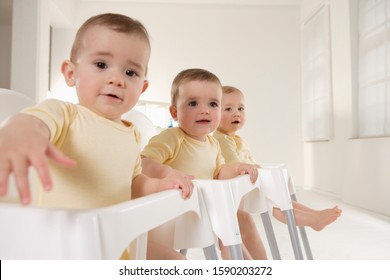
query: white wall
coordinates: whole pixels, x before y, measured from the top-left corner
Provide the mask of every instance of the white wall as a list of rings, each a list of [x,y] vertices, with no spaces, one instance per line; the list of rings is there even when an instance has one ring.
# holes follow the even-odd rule
[[[56,27],[65,25],[70,26],[68,20],[72,18],[68,10],[74,10],[73,0],[13,0],[12,33],[11,40],[12,51],[8,54],[11,59],[10,76],[10,88],[25,94],[38,102],[46,97],[49,87],[49,64],[50,42],[50,26]]]
[[[180,71],[187,68],[198,67],[207,69],[219,76],[223,84],[229,84],[241,88],[246,96],[248,120],[242,134],[247,140],[257,159],[261,162],[286,163],[299,186],[303,181],[303,149],[301,140],[300,117],[300,98],[299,17],[300,11],[298,6],[276,6],[184,4],[129,4],[124,3],[108,4],[88,1],[78,3],[75,25],[79,25],[87,18],[97,13],[110,12],[124,13],[139,20],[145,24],[151,36],[152,54],[149,69],[150,88],[140,99],[164,102],[170,102],[170,85],[175,75]],[[55,46],[63,46],[53,53],[56,63],[69,56],[71,41],[74,31],[55,29],[53,35]],[[61,77],[57,75],[52,79],[58,83],[53,87],[54,95],[57,88],[63,90],[63,82]],[[52,69],[59,69],[59,65],[53,65]]]
[[[331,22],[333,99],[334,119],[334,137],[331,141],[318,143],[304,143],[304,177],[305,185],[319,190],[337,195],[345,202],[385,214],[390,215],[390,173],[386,171],[386,166],[390,166],[390,138],[353,139],[354,124],[353,119],[353,109],[355,82],[352,70],[356,65],[356,61],[351,51],[357,42],[350,35],[354,26],[350,24],[350,5],[348,0],[332,0],[326,1],[314,0],[304,0],[301,6],[302,20],[308,17],[313,10],[321,3],[326,3],[330,5]]]

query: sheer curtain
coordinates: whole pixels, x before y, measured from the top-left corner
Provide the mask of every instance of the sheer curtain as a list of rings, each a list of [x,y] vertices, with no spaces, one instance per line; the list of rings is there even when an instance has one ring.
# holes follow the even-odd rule
[[[303,105],[303,137],[305,141],[316,141],[329,140],[332,136],[332,108],[331,85],[331,69],[330,36],[329,9],[329,5],[322,5],[302,26],[302,77],[303,91],[302,95]]]
[[[390,36],[390,0],[360,0],[358,17],[359,25],[359,66],[358,89],[358,137],[365,137],[386,136],[390,136]]]

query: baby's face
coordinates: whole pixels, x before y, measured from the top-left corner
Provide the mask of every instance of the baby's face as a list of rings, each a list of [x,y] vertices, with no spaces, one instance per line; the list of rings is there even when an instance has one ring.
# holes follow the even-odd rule
[[[145,40],[135,35],[131,35],[114,31],[106,27],[100,26],[95,26],[87,31],[81,43],[81,46],[74,64],[74,72],[73,77],[79,99],[79,103],[105,118],[115,121],[119,121],[122,114],[130,110],[138,101],[141,94],[147,87],[147,83],[145,75],[150,53],[149,45]]]
[[[218,130],[226,134],[233,136],[235,132],[244,126],[246,118],[245,111],[244,99],[243,95],[239,92],[233,92],[228,94],[223,94],[222,101],[222,108],[221,121]]]
[[[179,93],[176,106],[173,106],[173,117],[177,120],[179,127],[191,137],[200,141],[205,141],[208,134],[216,130],[219,124],[221,115],[221,106],[220,108],[222,93],[222,89],[219,83],[204,81],[190,81],[182,84],[179,88]]]

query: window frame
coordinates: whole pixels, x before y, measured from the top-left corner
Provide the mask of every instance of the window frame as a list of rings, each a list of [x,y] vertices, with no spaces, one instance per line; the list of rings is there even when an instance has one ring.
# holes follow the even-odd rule
[[[302,58],[302,113],[303,139],[305,142],[328,141],[333,138],[333,108],[332,85],[331,40],[330,17],[330,11],[329,4],[322,4],[316,9],[312,15],[305,20],[301,26]],[[320,40],[320,44],[315,42]],[[319,44],[313,47],[313,44]]]

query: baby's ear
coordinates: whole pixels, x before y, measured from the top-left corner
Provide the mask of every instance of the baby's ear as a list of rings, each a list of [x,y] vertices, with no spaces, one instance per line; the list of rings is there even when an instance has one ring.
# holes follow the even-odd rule
[[[75,66],[71,61],[67,60],[66,60],[62,63],[61,67],[61,71],[65,79],[66,84],[71,87],[75,85],[75,77],[74,79]]]
[[[144,83],[141,93],[144,93],[148,87],[149,85],[149,84],[148,80],[144,80]]]
[[[172,117],[176,122],[177,120],[177,107],[175,105],[171,105],[169,108],[170,113]]]

